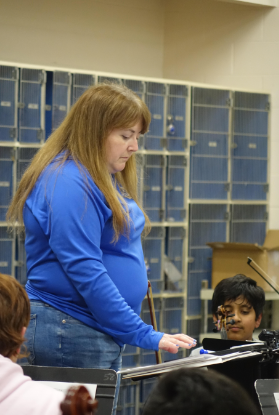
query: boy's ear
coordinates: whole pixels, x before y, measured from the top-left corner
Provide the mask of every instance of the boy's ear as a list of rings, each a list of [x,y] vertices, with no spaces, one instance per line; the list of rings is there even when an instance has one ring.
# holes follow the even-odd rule
[[[260,314],[259,315],[255,322],[255,328],[258,328],[261,322],[263,314],[262,316],[262,313]]]

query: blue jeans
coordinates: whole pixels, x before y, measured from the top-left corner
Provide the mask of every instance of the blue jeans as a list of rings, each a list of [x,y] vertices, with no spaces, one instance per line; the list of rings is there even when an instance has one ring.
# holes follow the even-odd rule
[[[27,359],[29,365],[88,368],[111,369],[117,371],[121,370],[122,360],[122,353],[123,349],[108,335],[97,331],[68,315],[40,301],[31,300],[31,319],[25,335],[27,340],[26,344],[29,354]],[[120,374],[118,377],[114,407],[116,407],[118,394],[120,385]],[[18,362],[24,364],[26,361]]]

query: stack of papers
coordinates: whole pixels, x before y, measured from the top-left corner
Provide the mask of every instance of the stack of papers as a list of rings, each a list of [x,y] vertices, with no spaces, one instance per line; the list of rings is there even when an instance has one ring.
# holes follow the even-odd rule
[[[122,375],[123,379],[134,378],[150,377],[159,375],[163,373],[167,372],[183,367],[193,368],[198,367],[205,367],[211,365],[223,363],[231,360],[236,359],[251,357],[256,355],[260,355],[261,353],[253,351],[246,351],[240,352],[238,351],[223,355],[205,354],[198,356],[192,356],[163,363],[160,364],[147,366],[128,369],[124,369],[119,372]]]

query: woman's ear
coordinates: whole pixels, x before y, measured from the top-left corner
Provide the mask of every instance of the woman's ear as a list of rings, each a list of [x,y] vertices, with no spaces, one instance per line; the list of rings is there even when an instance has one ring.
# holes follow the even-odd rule
[[[21,333],[22,337],[24,337],[25,333],[27,328],[25,327],[23,327]]]

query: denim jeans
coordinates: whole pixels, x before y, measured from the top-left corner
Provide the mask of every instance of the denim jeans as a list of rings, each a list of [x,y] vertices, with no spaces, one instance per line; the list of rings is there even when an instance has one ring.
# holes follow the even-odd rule
[[[31,300],[31,315],[30,322],[25,335],[27,340],[26,344],[29,354],[27,361],[31,365],[65,367],[112,369],[116,371],[121,370],[122,360],[122,353],[123,349],[108,335],[97,331],[68,315],[40,301]],[[115,401],[114,402],[114,409],[116,409],[117,400],[120,384],[120,374],[118,376]],[[28,363],[22,359],[21,364]]]

